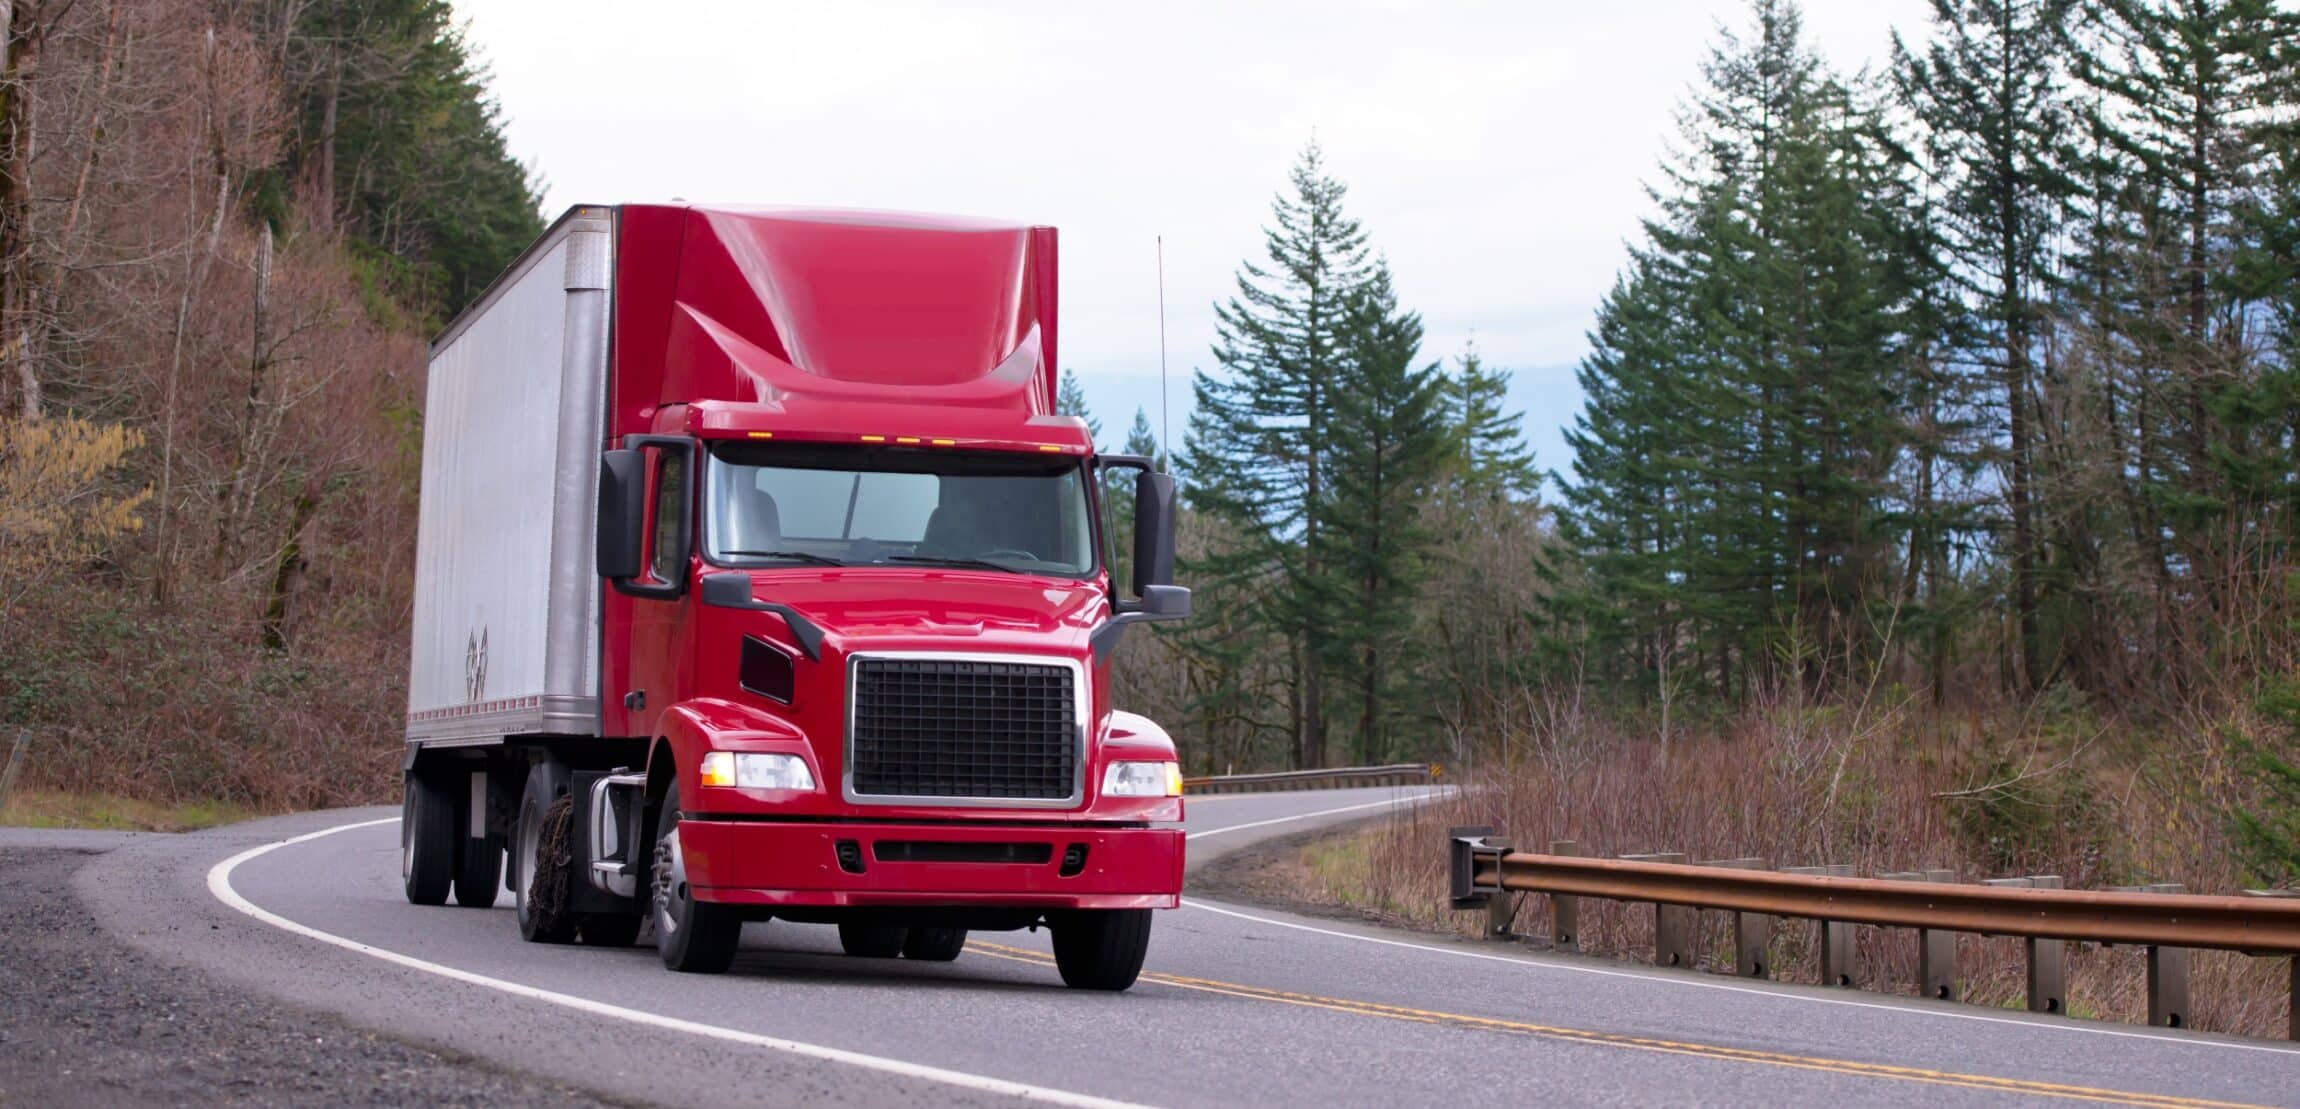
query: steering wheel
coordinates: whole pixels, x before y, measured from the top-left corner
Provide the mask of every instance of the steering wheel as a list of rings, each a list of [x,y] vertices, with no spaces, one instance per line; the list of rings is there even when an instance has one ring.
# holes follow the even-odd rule
[[[984,551],[981,556],[986,559],[1002,555],[1009,556],[1016,556],[1034,562],[1045,561],[1030,551],[1014,548],[997,548]]]

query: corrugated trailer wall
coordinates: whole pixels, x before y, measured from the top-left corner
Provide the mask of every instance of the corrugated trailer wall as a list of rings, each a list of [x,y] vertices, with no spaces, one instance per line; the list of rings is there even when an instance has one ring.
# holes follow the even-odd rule
[[[475,741],[526,733],[594,734],[597,729],[599,586],[593,567],[595,494],[605,392],[612,222],[604,208],[578,208],[570,211],[445,332],[432,348],[426,402],[407,732],[412,741]]]

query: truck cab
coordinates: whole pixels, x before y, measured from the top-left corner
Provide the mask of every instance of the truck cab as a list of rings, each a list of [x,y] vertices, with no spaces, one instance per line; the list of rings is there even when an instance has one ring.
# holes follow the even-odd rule
[[[428,422],[418,566],[464,584],[419,585],[403,827],[403,873],[411,901],[492,904],[506,869],[523,936],[541,942],[633,943],[648,934],[673,970],[724,971],[745,924],[771,920],[836,925],[850,955],[950,960],[971,931],[1049,927],[1065,982],[1121,990],[1139,973],[1153,910],[1178,904],[1184,850],[1175,745],[1155,723],[1110,704],[1110,655],[1130,623],[1187,616],[1189,593],[1173,583],[1173,481],[1145,459],[1099,454],[1080,421],[1053,413],[1055,260],[1052,228],[876,213],[626,206],[574,209],[434,345]],[[524,560],[540,579],[515,598],[471,585]],[[549,443],[549,465],[506,459],[505,439]],[[510,653],[520,673],[512,689],[488,687],[489,659]],[[462,629],[462,689],[437,679]],[[517,394],[527,403],[474,420],[484,397]],[[1129,581],[1111,573],[1115,544],[1129,547]],[[519,328],[559,340],[523,349]]]

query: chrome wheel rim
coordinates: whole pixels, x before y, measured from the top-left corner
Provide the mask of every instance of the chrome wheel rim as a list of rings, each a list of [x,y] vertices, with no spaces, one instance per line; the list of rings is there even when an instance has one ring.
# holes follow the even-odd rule
[[[674,906],[685,899],[688,893],[681,849],[678,840],[678,829],[676,823],[659,838],[654,855],[651,879],[655,923],[660,934],[668,938],[677,932],[679,924]]]

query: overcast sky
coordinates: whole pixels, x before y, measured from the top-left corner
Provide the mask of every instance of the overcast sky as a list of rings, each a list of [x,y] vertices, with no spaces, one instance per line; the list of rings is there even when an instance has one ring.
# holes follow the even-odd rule
[[[1426,357],[1453,356],[1473,337],[1489,362],[1517,372],[1513,398],[1545,467],[1569,463],[1559,430],[1580,408],[1571,369],[1648,201],[1643,192],[1718,21],[1742,22],[1739,0],[1475,3],[962,3],[520,0],[452,0],[481,59],[492,68],[513,154],[541,171],[551,212],[576,203],[672,199],[905,209],[1007,217],[1059,226],[1062,238],[1061,360],[1078,371],[1107,440],[1119,440],[1138,405],[1160,422],[1156,236],[1163,236],[1172,433],[1182,435],[1193,368],[1212,369],[1213,303],[1231,293],[1239,260],[1258,254],[1272,196],[1313,133],[1350,193],[1347,204],[1392,263],[1401,301],[1427,320]],[[1923,37],[1924,0],[1807,0],[1807,37],[1842,71],[1885,62],[1892,27]]]

